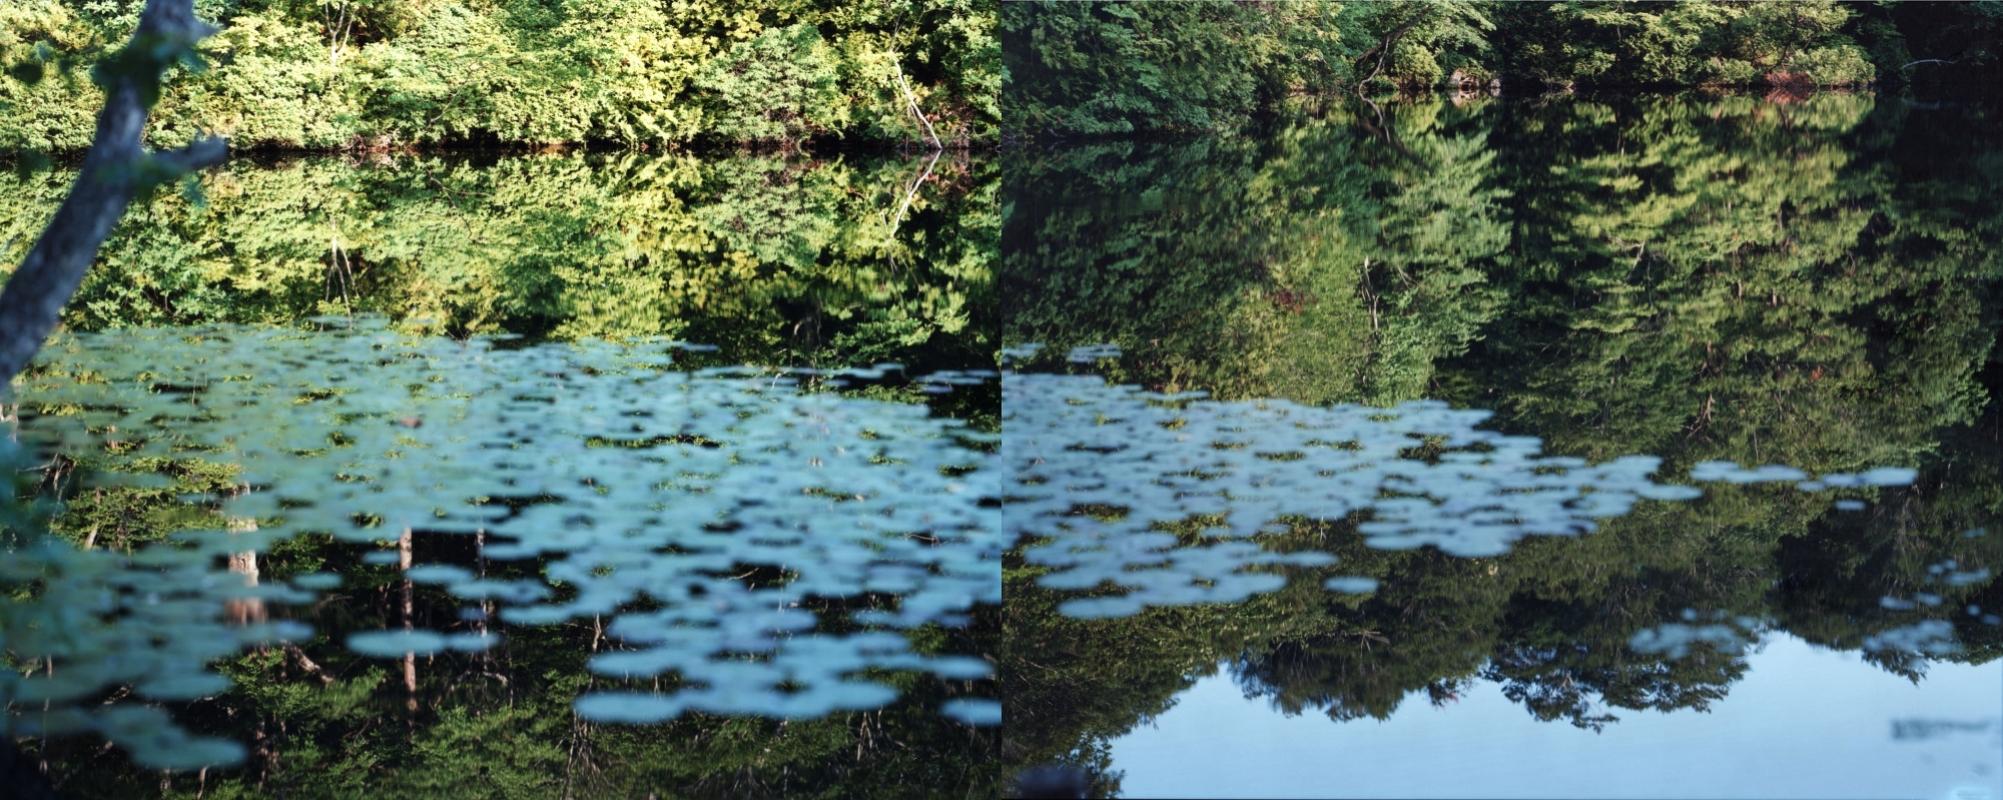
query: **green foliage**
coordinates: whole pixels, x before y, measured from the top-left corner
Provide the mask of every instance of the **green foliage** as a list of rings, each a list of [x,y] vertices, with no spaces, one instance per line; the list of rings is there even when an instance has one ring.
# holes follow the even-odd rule
[[[1018,136],[1101,136],[1153,131],[1204,131],[1236,128],[1261,115],[1285,109],[1296,97],[1448,88],[1465,93],[1494,90],[1496,79],[1511,93],[1579,87],[1773,87],[1800,95],[1819,87],[1858,87],[1876,82],[1922,84],[1954,82],[1977,86],[2003,68],[1997,36],[2003,31],[2003,2],[1850,4],[1829,0],[1697,0],[1675,3],[1637,3],[1624,0],[1336,2],[1232,3],[1215,0],[1174,3],[1081,3],[1040,1],[1005,3],[999,21],[1008,80],[1003,96],[1007,130]]]
[[[1000,57],[992,7],[979,1],[754,5],[656,0],[509,2],[434,0],[197,3],[223,31],[200,46],[209,70],[175,79],[162,91],[150,136],[160,144],[181,144],[203,130],[229,136],[235,148],[373,149],[446,143],[546,144],[607,142],[638,149],[713,142],[790,141],[823,136],[878,142],[913,142],[925,135],[896,79],[901,75],[943,140],[962,145],[989,140],[999,123]],[[54,0],[25,0],[0,9],[0,67],[0,152],[28,149],[69,150],[87,146],[100,95],[87,81],[51,78],[69,66],[102,61],[110,69],[132,68],[111,50],[135,23],[138,4],[77,4]],[[196,54],[144,47],[124,53],[193,66]]]
[[[737,43],[727,53],[709,64],[695,85],[705,93],[710,126],[737,139],[762,142],[781,141],[794,142],[843,127],[846,109],[838,100],[836,58],[816,30],[803,24],[766,31],[755,38]]]
[[[93,133],[98,104],[92,102],[94,90],[79,69],[49,69],[73,64],[79,55],[102,46],[96,31],[67,5],[51,1],[0,4],[0,64],[8,67],[9,77],[0,78],[0,151],[27,149],[80,149],[88,146]]]
[[[1418,2],[1349,4],[1337,22],[1357,53],[1353,75],[1364,90],[1395,86],[1425,88],[1441,84],[1457,73],[1462,81],[1486,83],[1490,72],[1479,60],[1488,48],[1487,34],[1495,28],[1483,4],[1466,0],[1422,0]]]
[[[1504,274],[1516,312],[1492,329],[1472,358],[1496,365],[1470,383],[1501,388],[1500,411],[1529,420],[1583,452],[1610,454],[1599,437],[1662,449],[1694,441],[1727,453],[1758,445],[1764,457],[1822,470],[1908,460],[1933,445],[1928,432],[1972,420],[1986,399],[1977,378],[1992,339],[1996,255],[1973,246],[1966,232],[1996,225],[1994,209],[1945,186],[1977,184],[1996,168],[1975,142],[1941,142],[1940,126],[1980,135],[1982,124],[1912,126],[1863,99],[1832,95],[1786,106],[1741,99],[1701,104],[1670,100],[1614,106],[1570,102],[1504,116],[1497,134],[1512,142],[1533,136],[1554,146],[1522,149],[1511,169],[1518,257]],[[1937,177],[1944,163],[1965,174],[1953,180]],[[1553,424],[1557,419],[1592,420],[1588,425]],[[1941,193],[1921,198],[1922,185]]]
[[[1862,96],[1828,94],[1804,102],[1662,99],[1613,104],[1567,101],[1519,105],[1402,104],[1343,123],[1300,121],[1256,141],[1226,138],[1175,146],[1097,145],[1010,166],[1002,295],[1009,343],[1046,342],[1048,360],[1074,346],[1109,341],[1127,353],[1107,374],[1169,391],[1205,388],[1225,396],[1386,403],[1445,393],[1497,410],[1574,451],[1603,458],[1695,438],[1729,453],[1758,441],[1766,456],[1829,471],[1911,459],[1927,446],[1926,432],[1971,419],[1986,397],[1975,379],[1988,349],[1996,253],[1976,245],[2003,223],[1975,189],[1997,169],[1981,119],[1912,125]],[[1491,372],[1464,375],[1440,367],[1460,354]],[[1630,442],[1623,451],[1594,438]]]
[[[1345,45],[1326,31],[1334,22],[1332,4],[1316,0],[1308,3],[1252,4],[1213,2],[1167,3],[1095,3],[1025,2],[1004,4],[1000,21],[1006,75],[1004,118],[1012,131],[1093,135],[1148,130],[1206,130],[1228,126],[1295,88],[1323,84],[1348,66]]]
[[[339,73],[327,59],[316,32],[306,25],[261,16],[241,16],[207,44],[222,64],[209,80],[198,81],[155,125],[163,138],[188,139],[201,127],[230,131],[239,142],[264,142],[277,147],[294,148],[339,146],[356,111],[351,98],[339,91]]]
[[[1435,361],[1460,353],[1500,308],[1483,269],[1509,242],[1492,160],[1471,117],[1457,109],[1421,105],[1394,107],[1378,136],[1358,132],[1374,113],[1350,125],[1327,120],[1283,129],[1261,140],[1217,139],[1176,146],[1103,145],[1009,163],[1006,178],[1011,202],[1004,225],[1003,311],[1009,341],[1050,344],[1042,358],[1061,359],[1070,347],[1098,343],[1120,344],[1131,354],[1110,375],[1172,390],[1200,386],[1229,397],[1287,396],[1317,402],[1356,398],[1388,403],[1425,396]]]
[[[705,161],[683,156],[563,154],[482,163],[427,157],[373,167],[317,158],[268,167],[240,161],[207,176],[204,204],[165,192],[132,208],[67,310],[67,324],[85,329],[164,324],[289,323],[320,314],[392,314],[406,330],[457,334],[513,332],[555,338],[670,336],[721,346],[735,361],[833,366],[890,358],[922,370],[991,360],[993,283],[999,226],[993,169],[984,162],[880,160],[809,162],[751,156]],[[49,171],[0,179],[0,263],[17,263],[69,181],[67,173]]]

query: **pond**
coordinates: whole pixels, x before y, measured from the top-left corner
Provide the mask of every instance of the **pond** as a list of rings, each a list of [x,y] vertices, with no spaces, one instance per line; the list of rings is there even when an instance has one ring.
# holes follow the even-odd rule
[[[1009,522],[1024,537],[1004,559],[1003,759],[1011,771],[1060,763],[1098,795],[1260,797],[2003,797],[2003,430],[1997,345],[2003,211],[1994,201],[2003,131],[1993,106],[1826,92],[1806,99],[1717,96],[1486,98],[1333,107],[1225,138],[1071,144],[1033,149],[1005,162],[1001,337],[1014,369],[1004,379],[1002,455],[1020,492]]]
[[[990,523],[999,394],[990,300],[999,223],[993,165],[966,158],[555,155],[239,161],[205,179],[201,197],[162,194],[133,210],[16,394],[8,461],[24,504],[9,505],[1,684],[9,736],[62,796],[611,796],[678,795],[870,796],[926,785],[995,794],[1000,527]],[[58,171],[10,179],[7,242],[29,237],[69,176]]]
[[[12,400],[0,629],[9,755],[42,767],[61,796],[1000,796],[1027,770],[1060,775],[1104,796],[2003,797],[2003,359],[1996,347],[2003,310],[2003,125],[1994,106],[1826,92],[1812,96],[1571,96],[1331,103],[1213,138],[1025,144],[994,155],[802,157],[574,152],[239,160],[204,178],[199,196],[164,193],[134,207]],[[0,178],[0,258],[16,260],[69,177],[61,170]]]

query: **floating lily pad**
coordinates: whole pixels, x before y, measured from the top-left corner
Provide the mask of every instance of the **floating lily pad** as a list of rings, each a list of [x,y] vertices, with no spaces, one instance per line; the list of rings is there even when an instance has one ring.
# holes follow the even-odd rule
[[[1109,383],[1094,375],[1003,373],[1004,457],[1009,471],[1005,519],[1010,531],[1041,540],[1023,553],[1045,589],[1094,592],[1060,602],[1059,613],[1082,619],[1123,617],[1153,606],[1233,602],[1282,587],[1290,570],[1329,563],[1326,553],[1276,552],[1258,540],[1301,520],[1353,523],[1367,546],[1385,551],[1431,547],[1453,556],[1476,558],[1502,556],[1527,536],[1576,536],[1596,532],[1602,520],[1630,514],[1642,503],[1688,501],[1703,496],[1701,487],[1656,482],[1662,459],[1638,453],[1595,464],[1573,457],[1544,454],[1540,439],[1484,430],[1490,412],[1423,400],[1382,408],[1343,404],[1320,408],[1278,400],[1224,402]],[[1912,470],[1883,468],[1815,483],[1804,470],[1778,463],[1749,468],[1724,460],[1694,465],[1691,480],[1737,484],[1789,483],[1805,489],[1833,486],[1888,486],[1912,480]],[[1119,355],[1115,348],[1080,348],[1069,357],[1076,364]],[[1168,532],[1192,524],[1209,525],[1202,540],[1188,542]]]
[[[1003,723],[1003,708],[1000,702],[988,699],[955,698],[946,701],[941,705],[940,714],[972,726],[995,726]]]
[[[374,631],[351,634],[346,641],[348,648],[362,655],[380,658],[401,658],[408,654],[429,655],[446,649],[448,644],[446,637],[435,632],[423,630],[393,630],[389,631]]]
[[[24,403],[59,397],[77,413],[39,417],[22,431],[28,448],[103,447],[92,431],[116,424],[170,432],[121,443],[126,458],[170,457],[192,451],[239,468],[249,492],[211,498],[233,518],[255,520],[257,529],[185,531],[169,546],[143,546],[126,561],[68,550],[32,564],[36,580],[84,563],[135,583],[106,610],[92,598],[51,596],[48,607],[102,609],[87,649],[146,656],[98,662],[142,665],[170,655],[183,677],[256,641],[280,641],[302,632],[280,620],[232,628],[219,613],[224,603],[305,603],[340,579],[312,574],[258,584],[219,565],[308,533],[368,545],[363,563],[395,567],[407,556],[382,544],[402,534],[483,536],[464,542],[484,560],[535,559],[535,578],[481,578],[464,564],[423,562],[397,575],[499,609],[481,617],[524,626],[602,620],[608,635],[642,649],[611,649],[591,666],[605,675],[678,676],[680,688],[626,713],[626,719],[667,719],[684,709],[801,718],[882,706],[898,696],[895,688],[857,677],[869,670],[907,670],[967,681],[993,677],[981,658],[911,653],[902,629],[964,624],[975,605],[1001,602],[1000,555],[1013,539],[999,522],[999,460],[993,441],[920,405],[829,393],[809,385],[887,378],[902,367],[884,363],[857,370],[775,370],[740,366],[677,372],[668,344],[599,342],[495,348],[492,340],[407,336],[364,318],[318,331],[249,327],[138,329],[69,336],[44,352],[64,368],[30,374],[20,387]],[[356,633],[343,639],[356,653],[377,658],[491,649],[504,634],[392,630]],[[143,668],[93,670],[65,664],[59,679],[21,686],[53,703],[79,702],[147,674]],[[813,610],[867,592],[888,600],[866,611],[823,619]],[[161,696],[189,697],[215,689],[214,682],[185,677],[151,684]],[[996,380],[998,375],[957,372],[911,379],[956,388]],[[59,643],[14,637],[8,647],[28,655]],[[782,579],[749,581],[736,576],[770,569]],[[146,623],[112,615],[143,608]],[[581,703],[579,713],[606,708],[603,699]],[[52,581],[84,592],[90,580]],[[861,633],[821,634],[823,625]]]
[[[292,580],[293,585],[306,590],[322,591],[334,589],[342,585],[342,580],[339,575],[330,573],[318,572],[296,575]]]
[[[599,692],[583,695],[574,704],[575,711],[583,718],[597,722],[609,724],[655,724],[672,720],[686,710],[685,704],[671,697],[655,694],[624,692]]]

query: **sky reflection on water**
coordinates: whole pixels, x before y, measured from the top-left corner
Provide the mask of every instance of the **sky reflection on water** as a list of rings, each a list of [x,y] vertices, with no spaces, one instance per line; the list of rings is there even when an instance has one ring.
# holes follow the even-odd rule
[[[1832,747],[1852,774],[1913,751],[1889,726],[1938,709],[1880,708],[1862,729],[1839,713],[1854,692],[1874,703],[1920,692],[1996,717],[2003,636],[2003,420],[1996,330],[2003,283],[1994,108],[1979,104],[1929,108],[1884,94],[1822,94],[1787,104],[1743,97],[1600,94],[1334,107],[1229,138],[1065,143],[1004,163],[1003,334],[1021,372],[1063,373],[1037,383],[1077,425],[1033,426],[1047,453],[1006,453],[1009,468],[1049,478],[1004,573],[1010,643],[1002,669],[1011,768],[1056,761],[1078,767],[1099,794],[1370,796],[1819,796],[1782,782]],[[1888,797],[1951,791],[1952,784],[1906,781],[1925,770],[1887,766]],[[1363,748],[1369,774],[1341,774],[1310,740]],[[1143,757],[1151,720],[1175,729],[1189,747]],[[1508,767],[1484,783],[1454,769],[1477,749]],[[1819,686],[1825,693],[1790,708],[1774,685]],[[1436,718],[1380,753],[1369,736]],[[1824,651],[1823,661],[1780,656],[1802,642]],[[1012,422],[1041,409],[1004,404]]]
[[[1126,772],[1125,793],[1135,797],[1371,797],[1660,798],[1668,786],[1680,797],[1954,798],[1960,800],[2003,798],[2003,662],[1936,665],[1918,685],[1891,675],[1849,653],[1816,647],[1783,632],[1766,637],[1728,701],[1706,713],[1692,710],[1627,714],[1605,734],[1536,721],[1492,683],[1483,683],[1436,707],[1415,696],[1387,720],[1335,723],[1314,713],[1279,717],[1267,701],[1246,697],[1225,669],[1198,681],[1167,712],[1112,742],[1112,766]],[[1896,729],[1913,729],[1915,720],[1959,722],[1932,736],[1894,739]]]

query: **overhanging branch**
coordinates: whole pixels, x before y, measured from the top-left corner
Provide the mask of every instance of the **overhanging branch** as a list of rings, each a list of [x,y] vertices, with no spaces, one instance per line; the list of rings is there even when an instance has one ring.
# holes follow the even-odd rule
[[[148,0],[129,44],[102,63],[97,79],[105,92],[105,104],[98,118],[94,139],[67,197],[24,260],[0,292],[0,387],[6,386],[33,358],[57,323],[64,306],[77,289],[102,244],[145,181],[159,181],[164,167],[170,177],[217,164],[227,158],[227,144],[220,138],[204,138],[184,148],[149,155],[143,148],[143,137],[149,111],[167,69],[190,54],[195,43],[216,30],[195,18],[191,0]]]
[[[173,150],[159,152],[152,155],[154,162],[182,174],[190,173],[221,164],[228,158],[227,141],[220,137],[204,137],[187,146]]]

